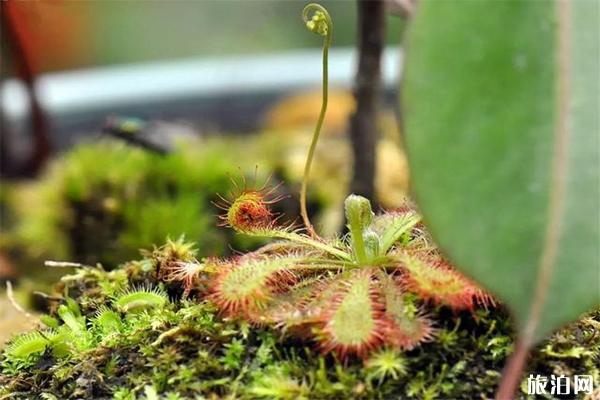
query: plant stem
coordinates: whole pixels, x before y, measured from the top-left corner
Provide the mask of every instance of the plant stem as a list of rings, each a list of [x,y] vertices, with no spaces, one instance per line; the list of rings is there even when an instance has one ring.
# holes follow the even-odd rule
[[[292,241],[312,247],[322,250],[343,260],[351,261],[351,256],[347,253],[341,250],[328,245],[322,242],[296,233],[283,231],[276,231],[271,233],[270,237],[274,237],[282,239],[286,239]]]
[[[339,270],[343,268],[342,266],[338,265],[323,265],[321,264],[317,265],[313,265],[300,264],[292,266],[288,269],[311,270]]]
[[[523,369],[529,352],[529,347],[524,341],[518,341],[515,346],[515,350],[509,359],[502,375],[502,379],[498,390],[496,394],[496,400],[506,400],[513,399],[522,376]]]
[[[354,218],[349,218],[349,225],[351,238],[352,248],[358,263],[363,263],[367,262],[367,255],[364,242],[363,235],[363,226],[359,221]]]
[[[307,21],[308,11],[314,9],[324,14],[327,30],[323,43],[322,68],[322,102],[320,114],[315,128],[307,157],[304,170],[300,196],[300,213],[308,233],[312,238],[317,238],[318,236],[309,219],[306,204],[307,188],[310,175],[311,167],[316,147],[324,121],[327,109],[328,101],[328,52],[332,37],[333,27],[332,21],[327,11],[322,6],[315,4],[308,4],[303,11],[303,16],[306,23]]]

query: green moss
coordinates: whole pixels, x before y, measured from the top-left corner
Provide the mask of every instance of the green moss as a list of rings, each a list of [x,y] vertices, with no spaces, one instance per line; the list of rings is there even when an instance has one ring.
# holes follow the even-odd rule
[[[219,255],[228,250],[227,243],[240,250],[252,244],[245,240],[231,237],[229,233],[215,226],[214,215],[219,212],[210,202],[217,200],[216,193],[226,194],[231,186],[230,176],[246,173],[250,176],[254,173],[254,164],[247,162],[232,150],[227,141],[206,139],[183,143],[173,152],[164,156],[156,154],[118,142],[106,140],[79,145],[54,162],[37,183],[8,187],[5,203],[15,212],[13,229],[6,234],[11,238],[2,246],[23,252],[31,259],[71,259],[92,265],[99,262],[109,269],[138,255],[138,249],[163,242],[167,236],[178,237],[184,233],[201,247],[204,255]]]
[[[196,243],[204,256],[229,254],[231,249],[242,250],[255,248],[265,240],[233,234],[230,230],[217,228],[214,217],[221,212],[213,203],[220,201],[218,195],[227,197],[234,186],[232,178],[239,184],[243,175],[248,185],[262,185],[274,169],[274,183],[281,179],[276,160],[265,159],[256,170],[256,162],[245,155],[266,152],[260,140],[216,137],[183,142],[169,155],[160,155],[116,141],[108,140],[80,144],[51,163],[39,180],[29,183],[3,184],[0,199],[0,210],[4,216],[0,246],[22,270],[37,268],[43,259],[74,260],[91,265],[100,263],[107,269],[138,256],[139,249],[162,243],[168,237],[177,238],[184,234]],[[277,204],[275,212],[291,219],[297,216],[297,204],[293,198]],[[310,206],[313,215],[327,204],[313,196]],[[282,195],[290,194],[292,185],[279,187]],[[336,230],[340,224],[333,224]]]
[[[181,299],[182,289],[159,280],[160,268],[178,252],[185,258],[186,250],[173,242],[137,261],[129,262],[111,273],[95,268],[84,268],[63,279],[56,289],[69,301],[54,305],[50,319],[53,329],[41,328],[40,333],[30,333],[17,338],[5,348],[0,357],[0,396],[9,395],[18,399],[41,398],[73,399],[81,398],[148,399],[226,398],[311,399],[461,398],[492,397],[498,383],[503,365],[512,347],[510,319],[502,308],[455,314],[443,307],[432,310],[438,323],[436,339],[413,350],[402,353],[385,349],[376,353],[366,362],[354,359],[341,364],[332,356],[318,354],[313,343],[281,335],[276,331],[222,318],[214,305],[199,298]],[[534,351],[527,373],[581,375],[591,375],[599,382],[600,334],[600,309],[557,333]],[[119,307],[120,292],[142,287],[157,289],[164,286],[169,298],[137,312],[130,312]],[[36,346],[23,345],[30,339]]]

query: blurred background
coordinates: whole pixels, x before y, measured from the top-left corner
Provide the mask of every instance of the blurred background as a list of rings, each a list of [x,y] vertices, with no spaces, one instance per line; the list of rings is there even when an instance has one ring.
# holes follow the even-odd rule
[[[141,2],[115,1],[111,2],[97,1],[76,2],[57,0],[38,1],[28,2],[15,2],[15,8],[29,34],[29,44],[33,49],[40,72],[61,71],[102,66],[194,57],[223,56],[320,48],[320,41],[312,35],[308,35],[301,21],[300,11],[308,2],[296,0],[276,1],[254,0],[250,2],[231,0],[172,1],[166,2],[149,0]],[[324,0],[319,3],[327,8],[335,20],[335,47],[355,46],[357,29],[356,21],[357,13],[355,2],[346,0]],[[389,43],[396,44],[403,20],[389,14],[388,23]],[[3,71],[12,71],[10,55],[3,55]]]
[[[307,149],[321,106],[321,38],[307,31],[300,17],[305,1],[92,1],[78,2],[58,0],[17,1],[1,1],[0,135],[1,139],[0,226],[0,280],[15,282],[17,301],[33,309],[44,307],[44,297],[33,292],[49,292],[52,282],[72,269],[44,268],[44,260],[64,260],[111,269],[170,238],[185,237],[196,242],[201,256],[219,256],[256,247],[261,243],[240,237],[217,225],[218,198],[235,196],[234,180],[250,187],[261,187],[269,177],[272,185],[283,182],[278,191],[290,198],[276,205],[284,220],[295,221],[298,214],[298,192]],[[399,46],[407,13],[404,1],[322,1],[335,22],[330,62],[330,102],[323,136],[318,148],[309,195],[310,211],[320,231],[331,236],[343,230],[342,200],[349,191],[362,192],[384,208],[399,206],[408,188],[408,170],[402,149],[396,100],[402,54]],[[0,308],[0,333],[19,329],[18,316],[3,293]],[[369,22],[386,28],[369,39]],[[358,161],[363,147],[367,169]]]

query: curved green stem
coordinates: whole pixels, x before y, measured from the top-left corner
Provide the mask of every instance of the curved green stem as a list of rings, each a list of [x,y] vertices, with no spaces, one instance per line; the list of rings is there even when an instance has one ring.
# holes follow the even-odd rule
[[[331,265],[317,264],[313,265],[309,264],[300,264],[292,266],[288,269],[293,270],[306,270],[327,271],[331,270],[338,271],[342,269],[343,269],[343,267],[338,265]]]
[[[320,258],[304,258],[306,259],[302,259],[302,263],[315,264],[320,264],[338,266],[354,266],[358,265],[356,263],[352,261],[336,260]]]
[[[314,154],[326,113],[328,102],[328,51],[331,43],[333,28],[333,23],[329,14],[325,8],[318,4],[310,3],[304,8],[302,13],[303,19],[308,29],[324,37],[322,63],[322,104],[320,113],[313,135],[305,165],[300,196],[300,212],[305,226],[310,236],[314,238],[318,237],[309,219],[307,209],[306,202],[307,188]],[[313,12],[310,19],[308,15]]]
[[[323,241],[311,238],[311,237],[288,230],[285,229],[269,228],[260,229],[249,231],[237,231],[239,233],[250,236],[257,237],[283,239],[317,249],[321,250],[341,260],[352,261],[352,255],[340,249],[327,244]]]
[[[347,253],[341,250],[328,245],[323,242],[293,232],[281,231],[274,231],[271,237],[276,237],[282,239],[286,239],[297,243],[306,245],[317,249],[322,250],[330,254],[343,260],[351,261],[351,256]]]

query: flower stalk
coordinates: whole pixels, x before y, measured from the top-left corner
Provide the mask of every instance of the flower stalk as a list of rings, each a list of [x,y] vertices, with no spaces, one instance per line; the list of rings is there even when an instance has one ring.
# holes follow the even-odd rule
[[[319,4],[309,3],[303,10],[302,14],[306,27],[312,32],[324,37],[323,43],[322,62],[322,104],[318,120],[315,128],[305,164],[300,196],[300,211],[303,222],[309,235],[314,238],[319,238],[309,219],[306,202],[308,183],[315,151],[326,114],[328,102],[328,51],[332,41],[333,25],[332,19],[326,9]]]

